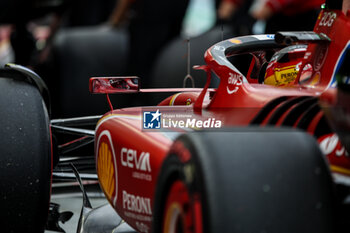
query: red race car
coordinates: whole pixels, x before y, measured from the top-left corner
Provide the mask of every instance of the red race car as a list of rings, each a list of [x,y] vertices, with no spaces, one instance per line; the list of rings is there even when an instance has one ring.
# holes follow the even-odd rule
[[[240,37],[219,42],[206,51],[205,58],[207,65],[195,68],[204,70],[208,75],[206,86],[199,90],[151,90],[137,88],[138,78],[91,78],[89,90],[93,93],[106,93],[175,91],[179,93],[169,97],[156,106],[118,109],[112,109],[98,121],[95,131],[95,151],[97,172],[100,184],[109,202],[123,219],[139,232],[329,232],[334,230],[337,224],[335,217],[336,205],[329,170],[329,166],[336,182],[349,184],[350,166],[349,154],[327,122],[325,115],[319,104],[319,96],[327,90],[336,88],[336,73],[344,63],[348,51],[350,35],[350,19],[339,10],[328,10],[327,6],[321,12],[313,32],[281,32],[274,35],[257,35]],[[228,61],[228,57],[250,53],[253,58],[246,76]],[[212,72],[221,80],[217,89],[209,89]],[[328,167],[324,162],[324,155],[330,163]],[[276,52],[269,63],[269,54]],[[308,135],[292,127],[310,133]]]
[[[29,79],[28,93],[33,85],[38,87],[38,98],[34,105],[36,114],[31,114],[29,128],[1,129],[9,133],[9,138],[16,137],[21,145],[25,134],[34,131],[33,141],[27,143],[28,155],[24,160],[31,166],[37,165],[32,172],[33,191],[43,194],[39,197],[29,196],[27,207],[35,208],[33,218],[29,209],[23,211],[29,224],[36,223],[41,230],[45,218],[50,188],[51,161],[57,164],[58,157],[89,144],[94,144],[94,156],[99,183],[110,204],[93,210],[83,188],[84,204],[77,232],[194,232],[337,232],[349,227],[348,219],[350,212],[345,197],[349,195],[350,179],[349,137],[349,70],[346,66],[349,52],[350,26],[350,13],[344,14],[341,10],[341,1],[327,1],[312,32],[280,32],[275,35],[255,35],[234,38],[217,43],[208,49],[205,54],[206,65],[194,67],[208,72],[205,88],[154,89],[140,89],[138,77],[106,77],[90,79],[90,93],[106,93],[111,110],[102,116],[52,120],[49,128],[47,113],[50,103],[45,86],[35,74],[20,66],[11,65],[3,72],[3,76],[20,80]],[[155,106],[114,109],[107,95],[115,93],[151,93],[156,92],[176,92]],[[20,162],[24,152],[13,143],[5,149],[7,162],[6,172],[16,172],[12,165]],[[239,70],[228,60],[235,56],[251,56],[251,62],[248,71]],[[6,119],[17,124],[26,119],[24,114],[5,111]],[[13,96],[19,95],[17,103],[19,110],[26,102],[26,90]],[[58,135],[63,133],[79,136],[62,143]],[[213,73],[221,81],[217,88],[210,88]],[[12,214],[4,216],[14,222],[21,218]],[[80,174],[73,168],[79,182],[86,174]],[[11,81],[5,79],[2,86],[11,87]],[[34,164],[32,154],[38,155]],[[12,151],[17,151],[19,156],[13,156]],[[54,177],[63,176],[53,172]],[[1,98],[4,102],[13,100]],[[0,146],[5,148],[6,140]],[[8,197],[14,193],[8,190]],[[22,209],[22,203],[15,206]],[[35,206],[43,207],[36,211]],[[11,88],[2,88],[8,92]],[[70,161],[79,161],[78,157]]]

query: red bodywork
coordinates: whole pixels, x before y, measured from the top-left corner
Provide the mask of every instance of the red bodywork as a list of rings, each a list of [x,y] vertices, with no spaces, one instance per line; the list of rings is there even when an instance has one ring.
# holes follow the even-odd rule
[[[245,126],[253,125],[288,126],[301,128],[318,138],[322,150],[326,153],[334,172],[344,175],[350,175],[350,162],[345,151],[334,133],[328,129],[322,110],[318,106],[318,97],[334,84],[334,75],[341,55],[347,47],[350,36],[350,19],[340,11],[322,11],[314,29],[315,33],[327,35],[331,41],[310,42],[302,58],[298,57],[298,62],[302,60],[301,70],[308,66],[307,72],[311,72],[311,77],[308,82],[299,83],[300,71],[294,86],[283,88],[260,84],[247,83],[250,78],[243,75],[224,57],[235,53],[235,48],[252,43],[270,44],[275,41],[272,35],[250,36],[237,38],[220,42],[207,50],[205,54],[206,66],[201,68],[212,71],[221,79],[217,90],[209,90],[210,74],[207,84],[201,91],[182,93],[171,96],[152,109],[156,109],[160,112],[174,112],[179,111],[191,114],[197,119],[203,119],[214,118],[222,122],[222,127]],[[97,170],[101,186],[109,201],[124,220],[140,232],[150,232],[152,217],[153,201],[158,174],[163,161],[176,136],[188,130],[176,129],[143,130],[143,112],[148,109],[139,107],[114,110],[104,115],[97,125],[95,140],[95,150]],[[314,81],[317,77],[318,83]]]

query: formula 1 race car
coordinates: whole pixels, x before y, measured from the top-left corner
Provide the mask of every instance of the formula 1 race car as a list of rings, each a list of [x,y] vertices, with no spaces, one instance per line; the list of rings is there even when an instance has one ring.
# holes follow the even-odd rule
[[[95,153],[100,184],[111,204],[122,218],[139,232],[278,232],[282,229],[288,232],[326,232],[334,230],[336,222],[335,216],[336,204],[327,166],[323,163],[320,147],[330,162],[335,179],[344,181],[349,173],[349,158],[345,149],[329,126],[318,102],[321,94],[335,85],[335,77],[347,54],[349,37],[348,30],[339,28],[347,26],[348,18],[338,10],[323,10],[320,15],[314,32],[280,32],[275,35],[245,36],[220,42],[208,49],[205,55],[206,66],[198,67],[208,73],[207,84],[202,90],[176,93],[154,107],[120,109],[109,112],[100,119],[95,129]],[[90,89],[92,93],[103,93],[143,91],[136,88],[132,78],[91,78]],[[229,62],[227,57],[248,53],[253,55],[252,65],[245,76]],[[260,71],[267,75],[266,79],[283,80],[283,73],[288,80],[288,89],[259,84]],[[209,89],[212,71],[221,79],[217,90]],[[310,136],[284,127],[299,128],[314,136],[319,142],[318,147]],[[271,52],[276,52],[265,73],[262,67]],[[299,45],[280,50],[281,48],[293,44]],[[126,88],[119,88],[122,81],[126,84]],[[307,48],[297,44],[308,44]]]
[[[84,203],[77,232],[321,232],[337,232],[349,227],[348,218],[350,213],[345,197],[349,195],[350,180],[349,135],[350,124],[349,111],[349,70],[347,66],[349,60],[350,10],[346,15],[341,11],[342,1],[327,1],[317,20],[314,32],[280,32],[273,35],[255,35],[234,38],[219,42],[208,49],[205,54],[206,65],[194,67],[207,72],[207,82],[203,88],[140,89],[138,77],[98,77],[89,79],[90,92],[96,94],[106,94],[111,110],[102,116],[96,116],[53,120],[49,121],[50,100],[45,85],[37,75],[28,69],[15,65],[9,65],[1,71],[0,100],[2,124],[0,134],[5,135],[0,142],[1,154],[1,171],[8,179],[1,183],[1,190],[6,190],[0,203],[5,208],[0,218],[8,220],[8,232],[30,231],[37,232],[44,230],[48,212],[52,169],[66,161],[75,161],[78,168],[83,156],[66,159],[69,153],[94,145],[94,157],[99,183],[110,204],[92,210],[82,184]],[[157,93],[175,93],[154,106],[114,109],[108,94]],[[240,56],[251,56],[251,63],[247,71],[238,70],[228,59]],[[221,80],[218,88],[210,88],[213,73]],[[79,182],[85,176],[72,167]]]

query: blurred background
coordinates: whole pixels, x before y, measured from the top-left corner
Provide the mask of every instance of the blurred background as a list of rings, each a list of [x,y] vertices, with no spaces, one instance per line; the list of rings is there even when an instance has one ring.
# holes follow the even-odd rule
[[[190,66],[204,64],[203,53],[214,43],[231,37],[250,34],[273,33],[279,30],[312,30],[323,0],[302,1],[298,0],[287,1],[279,0],[179,0],[171,2],[159,0],[0,0],[0,66],[12,62],[31,68],[43,78],[49,87],[53,104],[52,117],[57,118],[104,114],[109,109],[104,95],[91,95],[88,90],[88,81],[90,77],[107,76],[139,76],[141,80],[141,87],[182,87],[184,78],[187,74],[188,58]],[[164,96],[160,94],[156,95],[133,94],[110,96],[116,108],[121,107],[158,104]],[[204,72],[189,69],[197,87],[203,87],[207,77]],[[212,86],[216,86],[219,81],[214,79]]]

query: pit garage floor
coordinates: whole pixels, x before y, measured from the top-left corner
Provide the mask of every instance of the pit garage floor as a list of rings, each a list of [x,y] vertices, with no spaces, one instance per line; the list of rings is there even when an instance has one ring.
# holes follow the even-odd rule
[[[61,228],[67,233],[76,233],[81,210],[83,201],[82,194],[76,182],[72,182],[69,186],[57,188],[58,187],[53,187],[52,197],[51,198],[51,202],[55,203],[60,205],[59,212],[71,211],[73,214],[72,218],[64,224],[60,223]],[[91,203],[92,207],[95,208],[104,205],[108,202],[103,193],[100,189],[97,183],[92,184],[84,185]],[[350,195],[344,200],[344,204],[350,208]],[[344,220],[348,223],[349,215],[345,216]],[[45,233],[56,233],[53,231],[45,231]]]
[[[53,190],[51,198],[51,202],[55,203],[60,205],[59,212],[71,211],[73,214],[72,218],[64,224],[60,223],[61,228],[65,230],[66,233],[76,233],[81,210],[83,201],[82,194],[78,187],[76,182],[74,182],[71,187],[53,187]],[[95,208],[108,203],[108,202],[103,193],[99,188],[98,184],[94,184],[90,185],[84,185],[91,203],[92,207]],[[45,231],[45,233],[55,233],[55,231]]]

